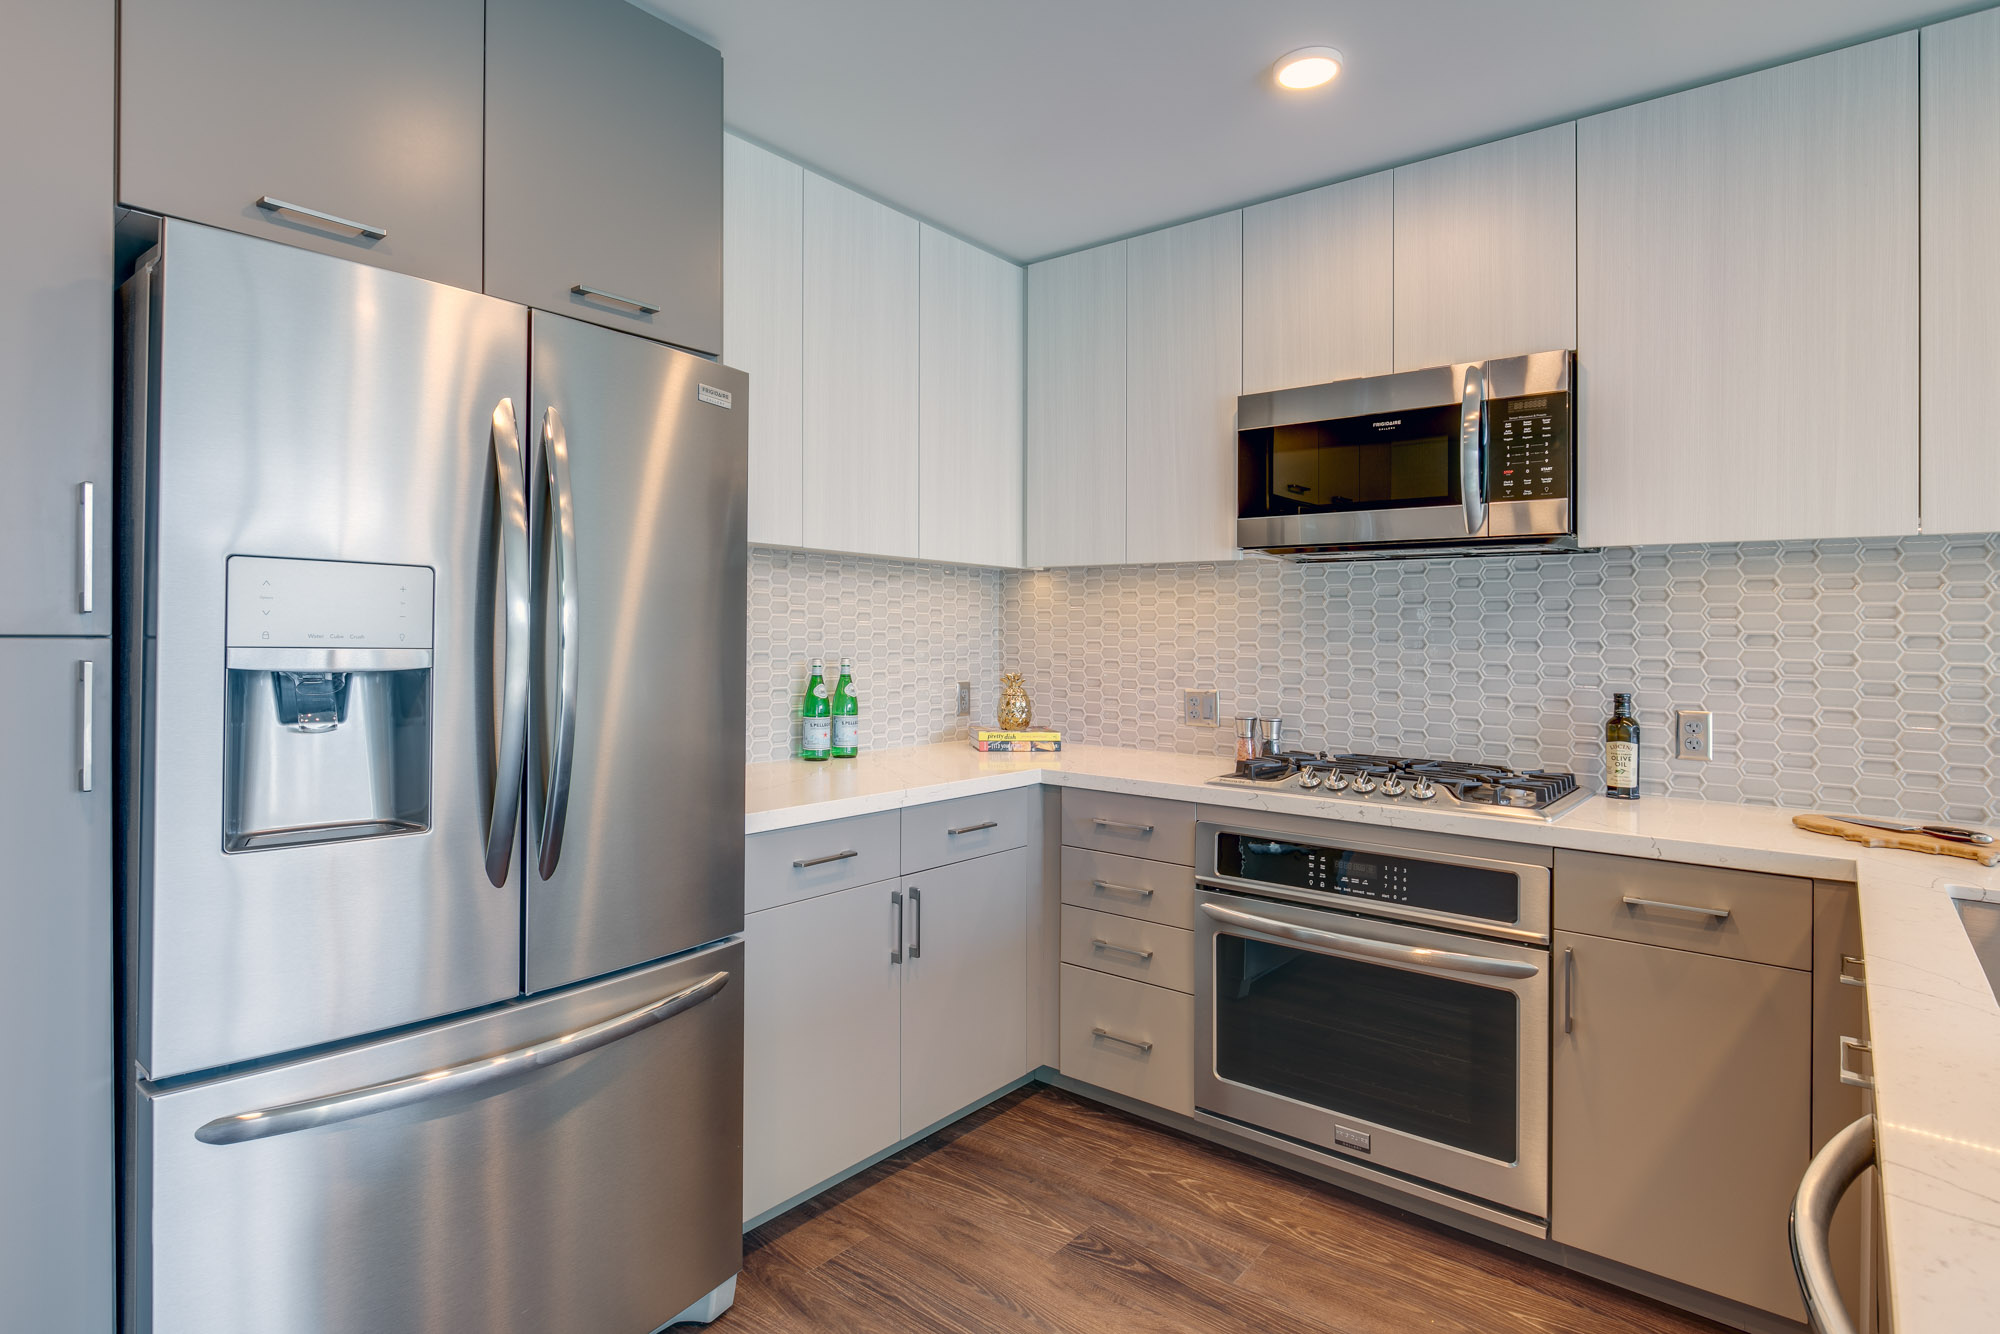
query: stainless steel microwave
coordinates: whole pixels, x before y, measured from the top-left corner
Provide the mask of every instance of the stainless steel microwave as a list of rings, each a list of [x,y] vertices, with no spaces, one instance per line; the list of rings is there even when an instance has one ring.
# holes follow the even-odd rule
[[[1241,396],[1238,405],[1238,546],[1304,560],[1439,554],[1576,550],[1574,352],[1552,351]]]

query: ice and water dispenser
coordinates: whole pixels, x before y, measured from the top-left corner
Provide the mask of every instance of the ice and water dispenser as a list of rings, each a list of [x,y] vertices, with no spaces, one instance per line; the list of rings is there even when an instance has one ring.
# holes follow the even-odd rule
[[[350,562],[234,556],[227,561],[227,745],[223,836],[226,851],[239,852],[424,831],[429,829],[434,573],[427,567]]]

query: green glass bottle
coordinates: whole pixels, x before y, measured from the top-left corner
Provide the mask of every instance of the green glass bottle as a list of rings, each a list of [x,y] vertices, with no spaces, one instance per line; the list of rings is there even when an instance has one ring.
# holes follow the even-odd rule
[[[831,756],[831,725],[829,691],[823,677],[823,663],[816,659],[811,662],[810,676],[803,703],[803,729],[800,758],[815,761],[825,761]]]
[[[1639,799],[1639,755],[1640,727],[1632,713],[1632,696],[1628,693],[1615,693],[1612,714],[1605,724],[1606,768],[1606,797],[1633,800]]]
[[[832,700],[832,719],[831,746],[833,757],[853,758],[858,752],[858,702],[853,685],[851,658],[843,657],[840,661],[840,671]]]

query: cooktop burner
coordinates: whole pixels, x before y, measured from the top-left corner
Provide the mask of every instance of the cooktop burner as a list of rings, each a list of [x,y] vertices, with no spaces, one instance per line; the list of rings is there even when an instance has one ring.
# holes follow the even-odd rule
[[[1350,753],[1327,754],[1295,750],[1239,763],[1235,771],[1210,781],[1220,784],[1281,789],[1330,797],[1442,806],[1472,812],[1552,821],[1588,798],[1572,773],[1515,769],[1504,765]]]

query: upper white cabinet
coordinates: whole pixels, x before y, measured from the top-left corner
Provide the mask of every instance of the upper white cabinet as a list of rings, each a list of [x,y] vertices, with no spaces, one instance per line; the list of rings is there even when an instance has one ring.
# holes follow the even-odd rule
[[[1021,268],[931,227],[920,226],[920,385],[919,550],[925,560],[1018,567],[1022,552],[1022,355],[1024,275]]]
[[[919,555],[919,225],[915,220],[829,180],[807,172],[803,192],[803,545],[811,548],[910,558]]]
[[[1388,373],[1395,368],[1395,188],[1393,174],[1387,172],[1326,186],[1243,210],[1243,393],[1255,393]]]
[[[1921,34],[1922,107],[1921,164],[1922,267],[1920,520],[1925,532],[2000,531],[2000,454],[1991,437],[1992,387],[2000,356],[2000,247],[1995,244],[1996,219],[2000,219],[2000,10],[1989,10],[1924,29]]]
[[[1587,545],[1805,539],[1917,531],[1918,111],[1916,34],[1905,34],[1589,118],[1579,127],[1580,538]]]
[[[1136,563],[1209,561],[1235,559],[1236,465],[1235,410],[1242,383],[1243,256],[1242,212],[1233,211],[1127,240],[1126,417],[1126,560]]]
[[[1067,566],[1116,563],[1126,559],[1126,359],[1127,243],[1119,242],[1037,263],[1028,269],[1027,284],[1025,561],[1032,566]]]
[[[1394,173],[1395,370],[1406,370],[1576,346],[1576,209],[1578,170],[1575,124],[1565,124],[1398,168]]]
[[[803,170],[796,164],[731,135],[725,137],[724,286],[723,360],[752,377],[748,402],[749,466],[749,540],[754,544],[794,546],[803,545]]]

